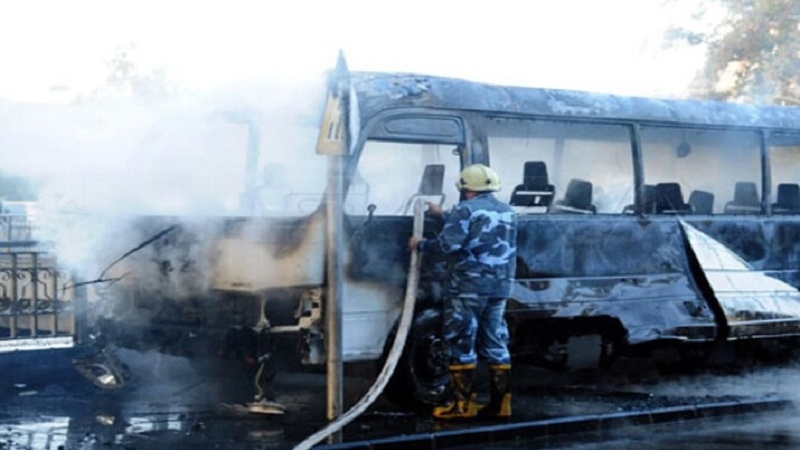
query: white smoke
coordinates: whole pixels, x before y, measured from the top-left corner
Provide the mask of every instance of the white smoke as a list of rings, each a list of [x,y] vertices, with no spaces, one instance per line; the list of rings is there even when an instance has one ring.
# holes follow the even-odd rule
[[[125,231],[131,220],[143,216],[202,217],[239,216],[255,213],[243,201],[248,180],[257,188],[263,181],[262,170],[279,167],[286,173],[279,179],[287,184],[282,189],[298,198],[310,197],[318,202],[325,185],[326,158],[315,154],[315,144],[325,96],[325,78],[320,74],[292,82],[267,80],[197,92],[184,92],[160,103],[132,98],[100,100],[65,106],[0,102],[0,166],[4,173],[32,180],[41,187],[37,208],[38,239],[53,242],[60,262],[88,278],[99,276],[100,271],[115,258],[140,243],[141,236],[130,235]]]

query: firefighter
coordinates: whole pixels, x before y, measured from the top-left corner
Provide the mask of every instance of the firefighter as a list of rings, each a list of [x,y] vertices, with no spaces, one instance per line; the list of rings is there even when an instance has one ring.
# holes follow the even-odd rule
[[[461,202],[447,215],[436,205],[428,204],[428,214],[444,216],[444,225],[440,234],[430,240],[412,236],[408,244],[410,249],[448,255],[450,262],[448,283],[443,305],[443,338],[447,345],[453,398],[433,409],[433,417],[439,419],[463,419],[478,416],[508,418],[511,414],[511,395],[509,390],[510,354],[507,346],[509,335],[504,313],[515,271],[516,243],[516,217],[512,208],[492,195],[502,187],[495,171],[485,165],[475,164],[463,169],[456,185],[461,193]],[[476,404],[477,395],[472,391],[472,380],[479,358],[486,363],[490,371],[490,400],[488,405],[482,406]]]

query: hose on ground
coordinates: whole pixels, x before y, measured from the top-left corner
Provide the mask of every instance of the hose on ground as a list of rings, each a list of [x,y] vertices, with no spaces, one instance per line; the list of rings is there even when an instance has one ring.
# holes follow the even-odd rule
[[[382,370],[369,390],[350,410],[294,447],[295,450],[307,450],[332,434],[339,431],[365,411],[380,395],[394,372],[403,350],[412,321],[419,278],[420,256],[414,249],[411,254],[403,308],[395,339]],[[425,204],[421,198],[415,202],[413,232],[414,236],[421,237],[423,229]]]

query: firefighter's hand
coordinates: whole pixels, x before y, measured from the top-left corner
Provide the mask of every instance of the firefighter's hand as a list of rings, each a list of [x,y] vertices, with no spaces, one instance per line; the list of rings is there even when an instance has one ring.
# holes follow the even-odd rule
[[[437,204],[430,202],[426,202],[427,208],[426,214],[430,216],[434,216],[439,217],[443,216],[443,211],[441,207]]]
[[[420,241],[422,241],[422,238],[417,236],[413,236],[409,239],[408,243],[408,247],[410,251],[413,251],[417,249],[417,246]]]

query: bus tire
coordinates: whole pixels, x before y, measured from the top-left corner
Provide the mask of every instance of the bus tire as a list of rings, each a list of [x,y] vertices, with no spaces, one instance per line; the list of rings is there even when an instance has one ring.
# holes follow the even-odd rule
[[[397,405],[408,409],[421,410],[440,403],[447,397],[449,389],[449,375],[444,345],[441,336],[442,317],[440,311],[433,309],[426,309],[417,314],[409,331],[407,341],[395,371],[384,390],[385,397]],[[397,326],[395,326],[388,339],[384,351],[385,360],[393,342]]]

